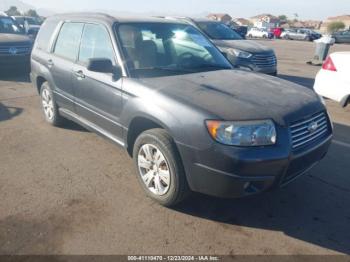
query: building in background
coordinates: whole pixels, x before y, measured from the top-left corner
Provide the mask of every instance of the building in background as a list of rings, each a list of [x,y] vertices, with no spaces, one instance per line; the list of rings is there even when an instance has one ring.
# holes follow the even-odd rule
[[[280,25],[280,19],[277,17],[270,14],[262,14],[250,18],[251,23],[255,26],[253,27],[262,28],[272,28],[279,27]]]
[[[327,28],[329,24],[333,22],[337,22],[339,21],[344,23],[345,25],[345,29],[350,29],[350,15],[342,15],[340,16],[330,17],[322,23],[320,30],[323,32],[327,32]]]
[[[207,18],[214,20],[220,21],[224,23],[230,23],[232,21],[232,17],[228,14],[220,13],[212,13],[207,16]]]
[[[235,18],[234,20],[233,18],[233,23],[234,21],[237,25],[242,26],[249,26],[253,24],[247,19],[243,18]]]
[[[306,28],[310,29],[319,30],[322,24],[322,21],[310,20],[303,21],[299,20],[301,21],[293,21],[289,23],[289,28]]]

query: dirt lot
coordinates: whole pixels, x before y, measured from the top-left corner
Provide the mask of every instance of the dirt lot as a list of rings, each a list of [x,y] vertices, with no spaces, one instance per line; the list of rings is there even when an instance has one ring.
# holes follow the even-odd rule
[[[109,142],[71,123],[63,128],[52,128],[44,122],[40,109],[38,96],[25,76],[1,76],[0,84],[0,254],[209,254],[350,254],[350,107],[343,109],[328,100],[328,107],[335,124],[335,140],[326,159],[312,171],[284,189],[248,199],[234,200],[222,200],[195,194],[191,199],[175,209],[167,209],[159,206],[145,197],[137,182],[132,162],[124,151]],[[290,41],[261,41],[267,45],[274,47],[278,55],[280,76],[312,88],[314,77],[319,68],[304,64],[313,54],[313,43]],[[332,50],[350,50],[350,45],[335,45]]]

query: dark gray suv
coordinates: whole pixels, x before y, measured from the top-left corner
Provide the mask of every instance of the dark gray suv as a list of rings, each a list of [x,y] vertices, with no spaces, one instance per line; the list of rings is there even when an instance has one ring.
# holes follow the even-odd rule
[[[30,55],[32,48],[33,41],[27,36],[24,33],[17,25],[11,17],[0,15],[0,74],[4,69],[7,71],[15,69],[16,71],[23,70],[29,72],[30,64]]]
[[[197,29],[189,24],[162,19],[116,18],[101,14],[72,14],[55,16],[47,19],[40,31],[32,53],[32,81],[41,96],[43,112],[48,123],[55,125],[61,124],[64,118],[70,119],[124,147],[135,160],[140,184],[149,196],[163,205],[170,206],[182,200],[192,191],[223,197],[241,197],[255,194],[284,185],[306,172],[325,156],[331,141],[332,127],[325,108],[319,97],[312,91],[277,78],[233,69],[231,65],[215,46]]]
[[[277,59],[274,50],[251,40],[247,40],[243,38],[236,32],[228,26],[221,22],[205,19],[192,19],[192,22],[205,33],[222,52],[225,53],[230,62],[234,65],[257,72],[273,75],[277,75]]]

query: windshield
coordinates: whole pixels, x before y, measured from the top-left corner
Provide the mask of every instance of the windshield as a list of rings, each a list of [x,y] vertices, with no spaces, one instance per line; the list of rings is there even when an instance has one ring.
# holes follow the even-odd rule
[[[191,25],[166,23],[125,23],[119,25],[117,29],[119,37],[121,41],[123,52],[126,59],[128,68],[133,77],[141,77],[164,76],[174,74],[181,74],[224,69],[232,69],[231,65],[227,60],[210,41]]]
[[[21,34],[22,32],[19,28],[14,22],[11,18],[7,17],[0,17],[0,33],[13,34]]]
[[[30,17],[26,17],[25,19],[28,23],[30,25],[40,25],[40,23],[37,19]]]
[[[220,40],[242,40],[242,37],[232,29],[228,26],[222,23],[214,22],[199,22],[197,23],[199,27],[199,28],[205,32],[211,39]]]

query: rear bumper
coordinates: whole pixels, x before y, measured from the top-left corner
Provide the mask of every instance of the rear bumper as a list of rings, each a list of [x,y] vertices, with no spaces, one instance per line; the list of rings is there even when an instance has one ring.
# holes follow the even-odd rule
[[[328,71],[324,70],[320,70],[316,77],[314,87],[315,92],[320,95],[327,98],[331,99],[339,103],[343,106],[345,106],[348,98],[350,95],[350,81],[346,77],[348,76],[341,75],[337,72]]]
[[[324,158],[329,148],[332,137],[331,135],[310,146],[302,152],[293,152],[285,148],[252,148],[249,150],[241,148],[224,146],[216,144],[210,149],[206,151],[199,151],[184,145],[178,145],[185,166],[188,182],[190,187],[193,191],[203,193],[208,195],[226,198],[239,198],[257,194],[266,191],[286,185],[295,179],[304,174]]]

